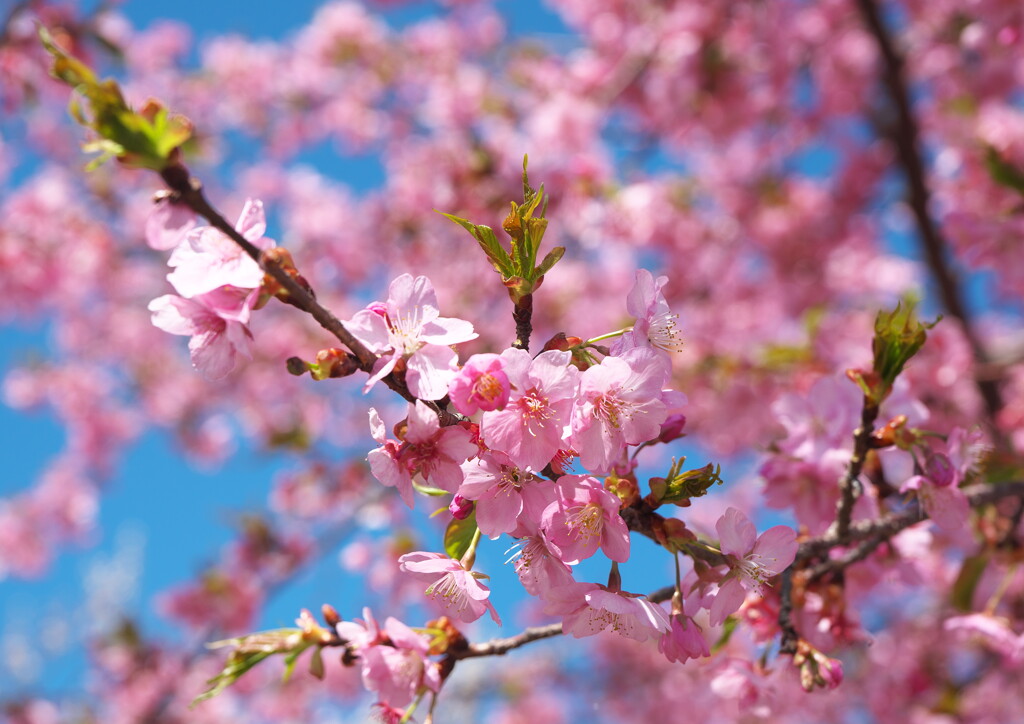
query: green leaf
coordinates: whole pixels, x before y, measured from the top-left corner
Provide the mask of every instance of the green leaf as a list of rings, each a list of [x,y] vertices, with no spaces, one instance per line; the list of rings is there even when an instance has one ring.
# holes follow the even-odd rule
[[[243,653],[235,650],[229,658],[223,670],[216,676],[206,681],[208,688],[191,702],[190,706],[194,706],[200,702],[214,697],[236,681],[243,675],[259,663],[273,654],[268,651]]]
[[[442,212],[437,212],[463,227],[475,238],[496,271],[505,276],[511,276],[514,272],[511,259],[507,251],[503,248],[490,227],[483,225],[477,225],[459,217]]]
[[[990,175],[995,182],[1005,187],[1010,188],[1024,195],[1024,172],[1014,164],[1004,159],[994,147],[986,146],[985,163]]]
[[[652,480],[652,493],[658,503],[675,503],[684,505],[692,498],[703,497],[713,485],[721,485],[723,481],[720,476],[721,467],[708,462],[707,466],[683,472],[675,470],[662,482],[656,483]]]
[[[961,565],[960,570],[951,592],[951,603],[958,610],[969,613],[973,608],[973,597],[978,584],[990,558],[986,552],[966,558]]]
[[[737,627],[738,619],[734,616],[728,616],[724,623],[722,633],[718,639],[711,648],[712,655],[716,654],[720,650],[727,644]]]
[[[565,252],[565,247],[554,247],[544,258],[541,263],[537,268],[536,273],[536,278],[538,279],[543,276],[561,259]]]
[[[454,519],[449,523],[444,536],[444,547],[447,554],[454,560],[461,560],[469,548],[477,529],[475,511],[462,520]]]
[[[875,321],[875,334],[872,345],[874,361],[873,368],[881,383],[881,388],[875,391],[873,396],[876,404],[881,403],[888,395],[894,382],[906,364],[923,346],[927,337],[927,331],[935,326],[941,317],[930,323],[922,323],[916,318],[915,304],[910,300],[905,306],[900,302],[892,312],[879,312]]]
[[[319,680],[323,680],[325,675],[325,669],[323,661],[322,650],[322,646],[316,646],[313,651],[310,663],[309,670],[310,674]]]
[[[438,497],[452,494],[449,491],[438,488],[425,485],[413,481],[412,485],[415,490],[421,493],[429,496]]]

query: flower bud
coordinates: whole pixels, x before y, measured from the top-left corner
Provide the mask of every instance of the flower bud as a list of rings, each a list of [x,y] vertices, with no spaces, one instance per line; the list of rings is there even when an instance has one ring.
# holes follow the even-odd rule
[[[669,416],[661,426],[661,431],[657,439],[659,442],[668,443],[685,436],[683,432],[687,419],[685,415],[681,414],[674,414]]]
[[[620,499],[622,507],[629,507],[639,500],[639,487],[636,478],[632,475],[626,475],[620,476],[614,473],[605,478],[604,485],[605,489],[615,495]]]
[[[474,509],[474,502],[458,494],[456,494],[450,504],[448,509],[456,520],[463,520],[467,518]]]
[[[342,621],[341,617],[332,605],[324,603],[321,609],[322,617],[326,624],[332,628]]]

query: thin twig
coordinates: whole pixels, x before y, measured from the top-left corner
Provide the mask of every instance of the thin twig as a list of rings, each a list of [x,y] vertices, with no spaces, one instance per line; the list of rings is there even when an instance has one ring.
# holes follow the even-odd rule
[[[878,405],[865,396],[863,403],[860,423],[854,434],[854,449],[844,477],[840,482],[840,499],[837,505],[836,518],[832,528],[838,541],[843,542],[848,534],[861,473],[870,447],[872,434],[879,411]]]
[[[904,529],[928,518],[927,512],[919,505],[915,504],[903,512],[877,519],[857,521],[851,524],[846,539],[846,543],[863,541],[869,539],[887,540]],[[994,485],[986,484],[977,484],[963,490],[972,509],[1010,497],[1024,498],[1024,480]],[[835,534],[831,531],[822,536],[805,540],[800,545],[796,559],[797,563],[827,556],[832,549],[843,544]]]

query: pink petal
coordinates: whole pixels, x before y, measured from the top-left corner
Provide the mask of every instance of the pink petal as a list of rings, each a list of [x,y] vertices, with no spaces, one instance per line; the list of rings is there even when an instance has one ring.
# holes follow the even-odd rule
[[[721,551],[725,554],[743,558],[753,549],[756,539],[756,529],[747,516],[734,507],[730,507],[716,523],[716,529],[719,535]]]

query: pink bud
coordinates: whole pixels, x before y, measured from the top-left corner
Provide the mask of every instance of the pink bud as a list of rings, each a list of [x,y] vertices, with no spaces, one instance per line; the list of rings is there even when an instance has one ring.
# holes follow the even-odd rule
[[[467,518],[472,511],[474,505],[473,501],[463,497],[462,495],[456,494],[450,504],[449,509],[455,519],[460,520]]]
[[[658,438],[659,442],[668,443],[680,438],[684,435],[683,430],[686,423],[686,416],[682,414],[674,414],[669,416],[661,426],[661,431]]]

